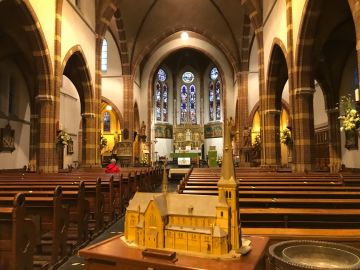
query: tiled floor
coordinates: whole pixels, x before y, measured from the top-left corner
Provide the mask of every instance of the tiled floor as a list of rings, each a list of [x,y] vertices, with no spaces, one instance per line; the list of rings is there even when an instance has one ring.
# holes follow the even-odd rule
[[[91,245],[99,242],[114,236],[119,233],[124,231],[124,219],[122,218],[110,227],[103,233],[91,242],[89,245]],[[72,256],[69,260],[60,267],[59,270],[83,270],[85,269],[84,260],[80,257],[76,255],[77,256]],[[169,192],[175,192],[177,187],[178,183],[177,181],[170,181],[169,184],[168,188]],[[161,192],[161,186],[158,191],[159,192]]]

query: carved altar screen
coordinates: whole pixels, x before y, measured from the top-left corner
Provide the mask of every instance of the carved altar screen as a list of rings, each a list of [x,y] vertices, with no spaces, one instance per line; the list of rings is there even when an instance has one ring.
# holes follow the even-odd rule
[[[183,124],[185,125],[178,125],[173,127],[174,141],[174,146],[175,150],[183,150],[191,148],[192,149],[200,149],[201,146],[204,142],[203,128],[199,125]]]

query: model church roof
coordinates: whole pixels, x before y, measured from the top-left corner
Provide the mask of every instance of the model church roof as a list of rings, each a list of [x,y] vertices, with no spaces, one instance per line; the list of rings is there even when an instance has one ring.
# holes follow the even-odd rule
[[[160,212],[161,216],[172,215],[197,216],[216,217],[216,207],[219,202],[217,196],[210,196],[192,195],[172,193],[162,194],[164,193],[153,193],[137,192],[133,198],[130,202],[127,210],[134,211],[139,211],[140,208],[140,213],[144,213],[151,201],[154,201],[158,208]]]

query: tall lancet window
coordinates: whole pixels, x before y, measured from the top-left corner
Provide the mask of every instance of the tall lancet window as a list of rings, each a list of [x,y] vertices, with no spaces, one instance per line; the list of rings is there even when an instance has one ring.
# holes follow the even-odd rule
[[[156,80],[155,85],[155,113],[156,121],[159,121],[168,122],[168,102],[168,98],[169,94],[167,82],[167,76],[166,72],[162,69],[160,68],[158,71]]]
[[[104,111],[103,120],[103,130],[106,132],[110,132],[110,113],[106,111],[105,113]]]
[[[106,39],[104,37],[102,44],[101,61],[101,70],[102,72],[106,72],[108,68],[108,43]]]
[[[210,76],[209,89],[209,119],[210,121],[221,120],[221,84],[219,76],[218,69],[215,67],[211,69],[209,76]]]
[[[182,75],[182,79],[183,83],[180,89],[180,122],[183,123],[189,122],[193,124],[197,123],[196,111],[197,107],[196,105],[197,101],[196,96],[196,87],[194,83],[195,78],[194,74],[188,71]]]

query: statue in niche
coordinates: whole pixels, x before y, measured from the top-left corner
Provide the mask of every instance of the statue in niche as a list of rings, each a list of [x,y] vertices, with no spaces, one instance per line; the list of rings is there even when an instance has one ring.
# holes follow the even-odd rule
[[[191,131],[192,130],[188,129],[186,131],[186,141],[191,141]]]
[[[144,121],[143,120],[140,128],[140,135],[142,136],[146,135],[146,126]]]
[[[243,146],[246,147],[250,147],[251,145],[251,127],[244,127],[243,134]]]

